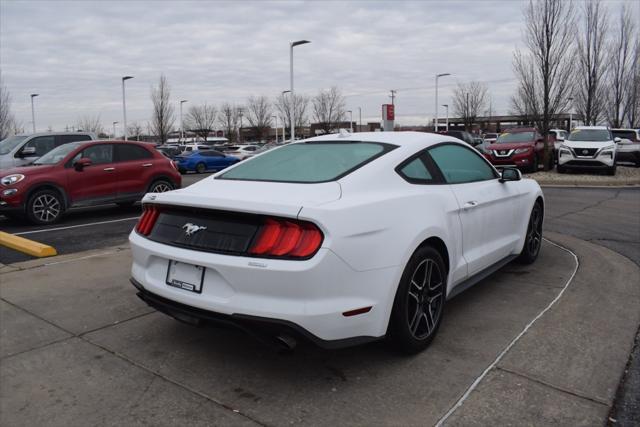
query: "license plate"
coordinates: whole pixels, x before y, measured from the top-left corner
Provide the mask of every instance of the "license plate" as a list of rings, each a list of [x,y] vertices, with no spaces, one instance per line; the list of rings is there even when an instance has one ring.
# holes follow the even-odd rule
[[[166,281],[167,285],[193,292],[201,293],[206,268],[204,267],[176,261],[169,260]]]

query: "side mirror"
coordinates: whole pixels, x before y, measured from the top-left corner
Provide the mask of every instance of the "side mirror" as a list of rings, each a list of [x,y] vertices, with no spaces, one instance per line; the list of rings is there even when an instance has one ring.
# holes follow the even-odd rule
[[[522,179],[522,176],[520,171],[516,168],[504,168],[501,173],[501,175],[500,182],[505,183],[503,182],[512,181],[518,181]]]
[[[36,148],[34,147],[26,147],[22,149],[19,155],[21,157],[27,157],[36,156]]]
[[[616,138],[615,136],[614,141],[616,144],[621,142],[621,138],[617,137]]]
[[[73,165],[76,171],[81,171],[86,167],[91,165],[92,163],[91,159],[87,158],[81,158],[79,159],[73,163]]]

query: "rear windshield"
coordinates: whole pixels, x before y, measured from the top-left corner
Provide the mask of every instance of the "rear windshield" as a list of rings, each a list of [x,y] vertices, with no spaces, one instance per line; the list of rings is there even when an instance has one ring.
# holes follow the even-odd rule
[[[217,177],[217,179],[225,179],[301,183],[316,183],[337,180],[396,147],[388,144],[369,142],[324,142],[295,143],[272,150],[252,159],[246,160],[227,172]]]
[[[512,133],[506,132],[499,135],[495,143],[516,143],[531,142],[535,140],[535,132],[518,132]]]
[[[587,141],[592,142],[605,141],[609,141],[612,139],[609,130],[605,129],[574,129],[569,136],[569,141]]]

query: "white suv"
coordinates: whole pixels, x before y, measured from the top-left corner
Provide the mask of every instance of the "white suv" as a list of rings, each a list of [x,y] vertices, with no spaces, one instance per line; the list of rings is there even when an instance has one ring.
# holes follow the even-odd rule
[[[617,143],[620,142],[620,138],[614,138],[608,128],[603,126],[584,126],[574,128],[567,139],[560,145],[558,155],[558,164],[557,169],[559,173],[565,173],[567,169],[581,169],[604,170],[610,175],[615,175],[616,168],[615,163],[616,159]]]

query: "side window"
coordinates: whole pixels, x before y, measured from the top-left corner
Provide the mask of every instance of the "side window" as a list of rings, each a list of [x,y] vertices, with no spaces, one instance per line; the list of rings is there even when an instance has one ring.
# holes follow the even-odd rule
[[[41,137],[36,137],[30,140],[23,148],[32,147],[36,150],[35,156],[41,157],[48,152],[55,148],[55,136],[39,136]]]
[[[135,161],[152,158],[153,156],[149,151],[144,148],[137,145],[124,143],[115,145],[116,151],[116,158],[118,162]]]
[[[453,184],[496,179],[497,177],[495,171],[487,163],[476,151],[456,144],[445,144],[427,150],[433,160],[442,173],[447,183]]]
[[[89,158],[93,164],[104,164],[113,162],[113,144],[102,144],[89,147],[82,151],[81,158]]]
[[[425,184],[434,183],[434,178],[427,165],[424,155],[412,158],[402,164],[395,170],[407,181],[414,184]]]
[[[199,153],[201,156],[208,157],[212,157],[213,155],[211,151],[199,151]]]
[[[68,135],[62,135],[58,136],[58,141],[57,145],[61,145],[72,142],[81,141],[85,141],[92,140],[90,136],[85,134],[81,134],[73,135],[75,134],[70,134]]]
[[[209,154],[213,157],[224,157],[224,154],[217,151],[210,151],[211,154]]]

